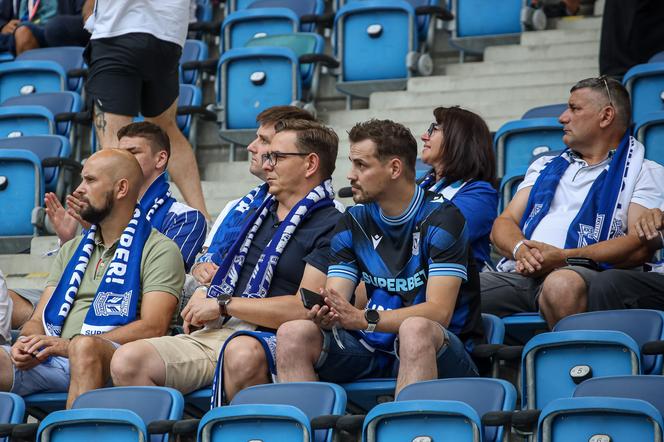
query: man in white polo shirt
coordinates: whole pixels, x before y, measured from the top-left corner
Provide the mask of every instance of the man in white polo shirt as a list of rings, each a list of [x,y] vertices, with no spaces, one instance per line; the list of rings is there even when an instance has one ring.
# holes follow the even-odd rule
[[[493,244],[505,258],[498,266],[504,272],[491,272],[481,275],[482,311],[503,316],[515,313],[540,311],[551,327],[567,315],[586,311],[593,303],[588,300],[589,289],[599,269],[638,267],[649,259],[650,251],[634,232],[635,223],[649,209],[660,207],[664,201],[664,167],[644,159],[644,148],[628,132],[631,115],[631,107],[628,93],[618,81],[602,77],[583,80],[572,87],[568,107],[559,118],[564,130],[563,140],[568,147],[561,155],[543,157],[532,163],[514,198],[495,222],[491,234]]]

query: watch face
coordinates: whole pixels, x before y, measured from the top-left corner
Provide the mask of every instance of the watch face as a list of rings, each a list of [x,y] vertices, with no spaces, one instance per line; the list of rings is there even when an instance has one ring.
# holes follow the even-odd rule
[[[230,294],[220,294],[217,298],[218,303],[221,304],[228,304],[228,302],[230,302],[232,295]]]
[[[373,309],[370,309],[365,311],[365,318],[367,322],[372,323],[374,324],[378,322],[380,317],[378,311]]]

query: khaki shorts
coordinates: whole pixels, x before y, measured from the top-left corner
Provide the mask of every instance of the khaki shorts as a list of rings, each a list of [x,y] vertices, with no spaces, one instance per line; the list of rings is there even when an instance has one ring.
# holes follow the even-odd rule
[[[212,384],[219,354],[224,343],[236,330],[229,328],[200,330],[189,335],[183,334],[175,336],[169,336],[147,339],[146,341],[155,347],[166,367],[166,375],[165,386],[174,388],[186,394]]]

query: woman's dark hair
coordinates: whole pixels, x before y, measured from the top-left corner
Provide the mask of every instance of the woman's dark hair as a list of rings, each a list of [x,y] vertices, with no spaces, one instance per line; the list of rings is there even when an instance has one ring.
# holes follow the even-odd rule
[[[470,111],[461,108],[457,106],[451,107],[438,107],[433,112],[436,121],[442,129],[443,135],[443,140],[441,148],[441,157],[433,161],[442,161],[444,166],[443,175],[447,183],[452,183],[460,180],[465,181],[479,180],[488,182],[496,186],[496,168],[492,137],[486,122],[478,115]]]

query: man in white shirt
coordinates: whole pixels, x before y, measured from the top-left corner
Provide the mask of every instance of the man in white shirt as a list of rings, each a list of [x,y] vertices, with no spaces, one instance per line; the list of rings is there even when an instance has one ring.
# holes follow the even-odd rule
[[[205,206],[197,163],[190,144],[179,130],[175,121],[179,91],[179,61],[187,34],[190,0],[87,0],[84,9],[85,28],[93,34],[83,56],[90,68],[86,83],[86,91],[94,100],[94,123],[100,147],[115,146],[117,131],[131,122],[139,112],[149,121],[158,125],[168,133],[173,149],[169,173],[181,191],[187,203],[202,212],[206,218],[210,218]]]
[[[514,198],[495,222],[491,234],[493,244],[505,258],[499,267],[512,272],[489,272],[481,276],[482,312],[504,316],[519,312],[540,311],[551,327],[565,316],[585,311],[593,304],[588,299],[589,290],[598,272],[592,268],[595,262],[603,269],[615,267],[630,268],[642,265],[651,253],[632,228],[646,210],[661,206],[663,202],[664,167],[643,158],[643,146],[627,134],[632,112],[628,93],[620,83],[608,78],[600,77],[580,81],[572,88],[568,106],[559,119],[563,126],[563,140],[569,148],[559,156],[544,157],[532,163]],[[568,258],[582,258],[573,265],[568,265]]]

